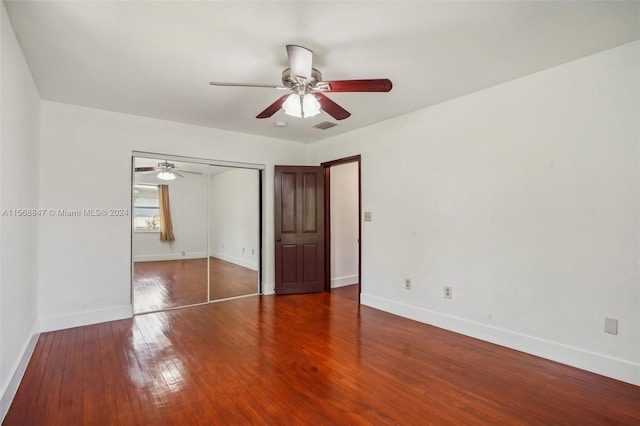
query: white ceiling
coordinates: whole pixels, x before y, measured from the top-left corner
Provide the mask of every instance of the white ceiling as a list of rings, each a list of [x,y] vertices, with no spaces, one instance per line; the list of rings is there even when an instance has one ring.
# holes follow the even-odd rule
[[[8,13],[43,99],[302,142],[313,142],[407,113],[607,49],[640,38],[640,10],[638,2],[524,1],[406,1],[318,1],[241,2],[237,1],[98,1],[5,1]],[[323,131],[311,127],[323,121],[336,121],[326,114],[306,119],[291,118],[278,111],[271,119],[259,120],[254,117],[283,93],[277,90],[260,88],[210,87],[209,81],[219,81],[280,84],[280,74],[287,65],[286,44],[300,44],[314,51],[314,67],[321,71],[325,80],[373,78],[390,78],[394,86],[390,93],[333,93],[328,96],[353,114],[336,127]],[[283,129],[273,125],[278,120],[289,124]]]

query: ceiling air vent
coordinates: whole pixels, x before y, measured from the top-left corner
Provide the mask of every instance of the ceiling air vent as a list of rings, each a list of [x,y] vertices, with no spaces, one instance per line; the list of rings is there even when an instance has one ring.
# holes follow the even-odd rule
[[[313,127],[318,129],[325,130],[326,130],[335,126],[337,126],[337,123],[335,123],[326,121],[313,126]]]

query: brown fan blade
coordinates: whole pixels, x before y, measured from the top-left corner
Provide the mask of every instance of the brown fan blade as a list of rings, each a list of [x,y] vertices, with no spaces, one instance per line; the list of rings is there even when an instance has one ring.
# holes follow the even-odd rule
[[[282,105],[290,94],[288,94],[281,97],[269,106],[263,111],[258,115],[255,117],[261,119],[268,118],[275,114],[277,111],[281,109]]]
[[[313,54],[311,50],[297,45],[287,45],[286,48],[289,60],[289,64],[293,78],[296,79],[302,79],[303,83],[311,79],[312,73],[312,66]]]
[[[322,110],[323,110],[337,120],[342,120],[348,118],[351,114],[336,103],[321,93],[316,93],[315,95],[320,103]]]
[[[154,167],[136,167],[135,170],[135,172],[149,172],[156,171],[156,168]]]
[[[362,79],[360,80],[350,80],[328,81],[320,82],[316,84],[317,90],[324,92],[389,92],[392,88],[392,82],[388,79]]]

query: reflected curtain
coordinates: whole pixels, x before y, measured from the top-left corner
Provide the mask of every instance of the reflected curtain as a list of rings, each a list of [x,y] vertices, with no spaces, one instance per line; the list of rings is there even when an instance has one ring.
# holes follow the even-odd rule
[[[158,185],[158,197],[160,212],[160,241],[174,241],[175,239],[172,226],[169,197],[169,187],[166,185]]]

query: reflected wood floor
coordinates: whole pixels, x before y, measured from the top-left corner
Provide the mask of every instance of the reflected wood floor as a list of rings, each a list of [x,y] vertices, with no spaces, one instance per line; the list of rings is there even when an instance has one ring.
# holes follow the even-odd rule
[[[3,425],[176,425],[279,424],[296,425],[391,424],[414,425],[567,425],[640,424],[640,388],[617,381],[365,307],[345,298],[324,293],[286,296],[257,296],[138,316],[118,321],[42,334]]]
[[[164,261],[134,262],[133,292],[134,312],[147,312],[207,302],[207,261],[205,257],[201,259],[187,259]]]
[[[359,284],[353,284],[345,286],[333,288],[331,290],[331,294],[334,296],[338,296],[346,298],[358,302],[359,300]]]
[[[206,259],[185,259],[168,261],[134,262],[134,313],[150,312],[208,302]],[[211,300],[215,300],[244,295],[258,293],[258,272],[247,268],[215,258],[210,258],[210,294]]]
[[[238,265],[215,258],[210,258],[210,294],[211,300],[217,300],[257,293],[259,292],[258,272]]]

